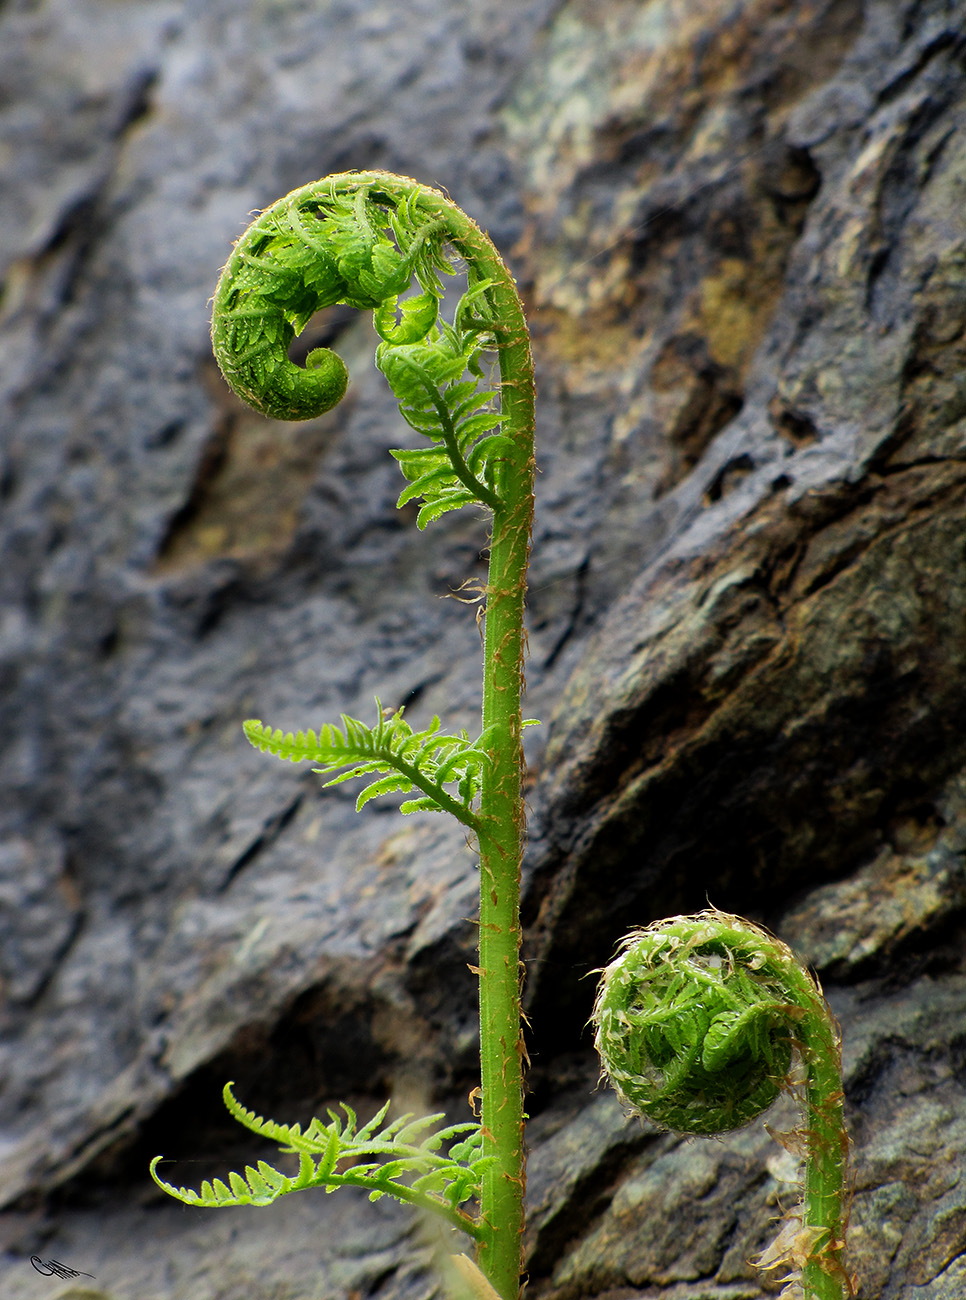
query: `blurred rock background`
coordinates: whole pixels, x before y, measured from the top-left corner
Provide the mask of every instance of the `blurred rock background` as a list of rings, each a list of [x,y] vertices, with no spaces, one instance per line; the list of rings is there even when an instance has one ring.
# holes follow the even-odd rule
[[[713,1142],[685,1142],[630,1122],[597,1083],[586,1023],[597,968],[629,926],[708,902],[765,921],[815,964],[841,1025],[856,1173],[850,1261],[865,1300],[952,1300],[966,1291],[966,130],[966,11],[961,0],[317,0],[8,0],[0,6],[0,693],[0,952],[2,1023],[0,1292],[11,1300],[423,1300],[435,1286],[420,1225],[387,1203],[304,1194],[266,1211],[191,1212],[154,1194],[146,1161],[163,1151],[166,1176],[195,1185],[254,1153],[220,1107],[225,1079],[250,1107],[293,1121],[345,1097],[367,1113],[385,1097],[465,1118],[475,1080],[473,862],[460,833],[427,815],[401,820],[248,749],[238,723],[250,715],[295,728],[383,702],[473,728],[480,652],[472,610],[443,598],[483,572],[481,524],[467,512],[420,534],[394,511],[401,421],[372,363],[370,325],[347,311],[318,321],[307,344],[334,341],[354,375],[348,400],[306,426],[274,424],[243,409],[220,383],[207,347],[207,302],[228,249],[254,209],[327,172],[381,166],[444,188],[489,231],[515,271],[532,320],[540,394],[529,673],[532,833],[525,878],[532,1068],[530,1295],[555,1300],[749,1300],[781,1289],[748,1265],[794,1200],[794,1162],[758,1126]],[[33,1271],[31,1253],[94,1275],[71,1284]]]

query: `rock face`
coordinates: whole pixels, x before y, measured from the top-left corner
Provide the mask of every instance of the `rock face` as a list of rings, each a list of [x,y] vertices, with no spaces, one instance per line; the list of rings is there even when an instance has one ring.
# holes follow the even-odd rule
[[[527,709],[547,724],[532,739],[531,838],[525,878],[532,1038],[530,1291],[534,1296],[746,1300],[781,1288],[748,1265],[794,1198],[792,1162],[759,1126],[707,1144],[644,1131],[601,1092],[585,1026],[597,968],[629,926],[711,903],[765,921],[816,965],[841,1026],[856,1175],[848,1260],[866,1300],[952,1300],[966,1290],[966,969],[966,18],[957,0],[423,0],[404,6],[286,0],[10,0],[1,10],[0,356],[2,360],[0,680],[4,703],[0,845],[4,1082],[0,1097],[4,1297],[46,1300],[60,1283],[31,1269],[31,1253],[93,1275],[62,1287],[74,1299],[265,1300],[429,1296],[428,1247],[402,1209],[340,1197],[292,1197],[268,1211],[185,1212],[154,1197],[145,1166],[155,1152],[187,1161],[173,1177],[195,1184],[251,1155],[221,1113],[220,1084],[232,1078],[244,1103],[291,1121],[344,1097],[366,1113],[388,1095],[463,1117],[475,1079],[474,864],[459,832],[422,815],[404,822],[248,749],[238,723],[253,714],[286,728],[372,712],[372,697],[473,728],[480,647],[472,613],[441,597],[482,573],[480,521],[453,515],[423,535],[394,512],[400,420],[371,360],[369,325],[347,312],[319,322],[311,345],[335,338],[354,378],[348,401],[318,422],[284,427],[243,410],[221,385],[208,354],[206,305],[219,267],[252,210],[326,172],[382,166],[443,187],[487,229],[513,265],[531,316],[541,389]]]

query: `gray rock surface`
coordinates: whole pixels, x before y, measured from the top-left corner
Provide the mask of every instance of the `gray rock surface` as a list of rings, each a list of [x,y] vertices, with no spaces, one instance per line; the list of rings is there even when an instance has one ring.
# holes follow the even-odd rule
[[[424,535],[393,510],[400,421],[373,365],[370,327],[349,313],[318,323],[350,363],[348,401],[311,425],[286,427],[245,412],[222,387],[208,353],[207,304],[218,269],[251,210],[328,171],[383,166],[447,188],[505,250],[527,300],[538,363],[540,472],[531,592],[529,688],[532,833],[525,878],[532,1044],[531,1291],[535,1296],[747,1300],[777,1288],[748,1265],[793,1197],[788,1159],[760,1127],[700,1145],[644,1131],[601,1092],[584,1027],[596,968],[628,926],[711,903],[767,921],[816,965],[842,1026],[856,1177],[850,1260],[865,1300],[953,1300],[966,1286],[964,963],[966,706],[966,16],[956,0],[423,0],[404,6],[357,0],[8,0],[0,9],[0,699],[0,869],[2,1294],[15,1300],[285,1300],[368,1296],[420,1300],[433,1290],[425,1231],[395,1207],[340,1197],[292,1197],[269,1211],[188,1212],[155,1196],[145,1164],[163,1150],[195,1184],[249,1155],[219,1103],[229,1077],[247,1105],[292,1120],[343,1097],[366,1112],[387,1096],[463,1116],[474,1079],[473,860],[459,832],[425,815],[404,821],[248,749],[238,723],[253,714],[286,728],[372,712],[372,697],[473,728],[480,648],[472,611],[442,598],[482,572],[480,521],[453,515]],[[64,1284],[31,1270],[32,1253],[95,1275]]]

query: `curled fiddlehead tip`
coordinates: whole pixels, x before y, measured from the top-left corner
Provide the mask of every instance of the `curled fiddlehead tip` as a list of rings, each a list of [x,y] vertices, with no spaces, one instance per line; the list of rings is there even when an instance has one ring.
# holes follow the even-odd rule
[[[671,918],[632,933],[623,942],[618,956],[603,973],[594,1010],[595,1040],[604,1072],[624,1101],[668,1130],[684,1133],[709,1135],[740,1128],[765,1111],[787,1084],[798,1022],[822,1000],[819,989],[783,943],[753,924],[713,909],[693,916]]]
[[[436,271],[449,268],[441,254],[442,234],[437,216],[420,209],[417,198],[425,192],[411,180],[380,173],[344,173],[296,189],[260,214],[236,243],[214,294],[211,334],[216,359],[229,386],[251,407],[278,420],[307,420],[333,408],[345,394],[349,374],[337,354],[323,347],[310,352],[304,369],[290,361],[287,347],[315,313],[336,303],[376,311],[379,333],[395,342],[412,342],[425,336],[435,324],[441,289]],[[414,276],[423,293],[397,306],[398,296],[409,289]]]

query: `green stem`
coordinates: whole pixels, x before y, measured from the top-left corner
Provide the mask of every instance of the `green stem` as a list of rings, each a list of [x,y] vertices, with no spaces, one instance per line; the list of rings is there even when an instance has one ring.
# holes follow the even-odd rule
[[[462,803],[447,792],[443,785],[427,780],[418,768],[395,755],[391,756],[392,765],[397,771],[411,781],[413,785],[436,802],[440,808],[449,813],[457,820],[479,835],[481,828],[479,818]]]
[[[484,1152],[497,1158],[483,1175],[480,1216],[488,1231],[479,1248],[480,1267],[502,1300],[517,1300],[520,1286],[525,1180],[523,1089],[524,1048],[520,994],[520,872],[524,838],[522,712],[524,642],[523,619],[533,506],[534,454],[534,378],[529,336],[522,305],[511,275],[488,238],[459,208],[435,192],[419,190],[420,209],[442,216],[452,244],[471,266],[477,280],[491,281],[485,293],[497,330],[504,432],[512,437],[512,450],[506,454],[497,488],[499,504],[493,513],[485,615],[482,729],[496,725],[499,740],[483,773],[481,791],[479,961],[480,1040]],[[366,182],[380,183],[379,174],[367,174]]]
[[[461,212],[462,221],[473,230],[460,233],[453,242],[483,277],[494,282],[486,292],[495,318],[500,321],[501,406],[514,447],[504,460],[499,488],[500,506],[493,513],[484,634],[483,730],[495,726],[501,741],[491,749],[492,763],[484,769],[481,795],[479,961],[483,1149],[496,1156],[496,1163],[484,1173],[480,1214],[490,1231],[480,1248],[480,1267],[503,1300],[517,1300],[520,1284],[525,1178],[523,1091],[524,1048],[520,996],[520,874],[525,825],[522,791],[523,757],[521,737],[524,644],[523,617],[532,518],[534,463],[534,397],[533,366],[524,314],[512,278],[489,242]]]
[[[506,509],[494,515],[489,574],[485,638],[484,728],[496,723],[504,740],[493,752],[492,769],[484,775],[480,812],[485,830],[480,839],[481,894],[479,943],[482,1118],[485,1139],[499,1159],[484,1175],[481,1214],[494,1233],[479,1255],[482,1269],[504,1300],[516,1300],[519,1288],[525,1178],[523,1094],[524,1049],[520,999],[520,870],[523,838],[521,718],[522,650],[521,626],[523,589],[513,578],[520,573],[521,545],[525,564],[530,522]]]
[[[844,1123],[844,1100],[838,1042],[824,1005],[817,1013],[808,1012],[803,1021],[801,1051],[807,1073],[805,1092],[805,1124],[806,1150],[802,1218],[803,1230],[817,1234],[802,1270],[804,1300],[842,1300],[851,1295],[851,1286],[842,1262],[847,1196],[847,1168],[849,1145]]]
[[[844,1099],[839,1038],[831,1012],[816,982],[777,940],[771,941],[779,958],[783,980],[791,995],[791,1003],[803,1013],[794,1034],[806,1075],[803,1100],[805,1157],[801,1219],[805,1262],[802,1267],[803,1300],[846,1300],[852,1294],[850,1280],[842,1262],[848,1189],[847,1182],[849,1143],[844,1120]]]
[[[458,1207],[449,1205],[437,1198],[394,1180],[391,1195],[396,1199],[426,1213],[442,1218],[453,1227],[477,1240],[483,1236],[483,1226]],[[351,1171],[345,1174],[331,1173],[316,1184],[309,1182],[306,1186],[320,1186],[330,1190],[342,1186],[352,1186],[370,1192],[373,1185],[362,1175],[353,1175]]]

